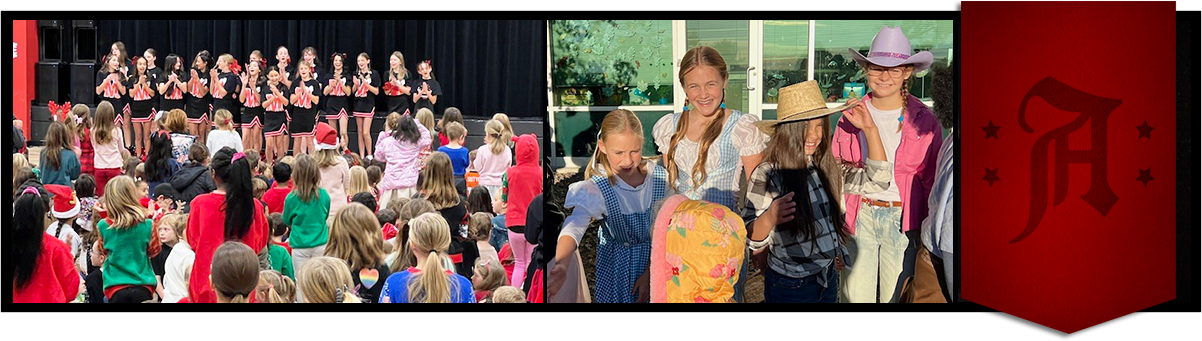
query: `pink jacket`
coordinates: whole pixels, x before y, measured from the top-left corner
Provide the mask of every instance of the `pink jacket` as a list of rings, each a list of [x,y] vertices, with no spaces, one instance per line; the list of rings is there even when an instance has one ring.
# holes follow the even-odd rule
[[[927,215],[927,201],[934,181],[937,157],[942,143],[942,129],[932,111],[917,98],[907,93],[908,98],[902,130],[902,139],[895,155],[893,179],[897,184],[902,202],[902,231],[917,230],[921,228],[922,221]],[[839,159],[862,166],[865,155],[861,145],[860,130],[844,118],[840,119],[835,130],[832,153]],[[861,199],[861,195],[845,194],[846,211],[845,218],[850,231],[854,236],[856,229],[856,221]],[[870,102],[871,95],[864,97],[864,102]]]
[[[387,163],[382,179],[377,188],[381,191],[385,191],[404,188],[415,187],[420,169],[420,151],[429,146],[432,140],[429,133],[425,127],[419,124],[417,126],[421,136],[416,144],[405,141],[401,141],[387,136],[378,144],[374,153],[375,160]]]

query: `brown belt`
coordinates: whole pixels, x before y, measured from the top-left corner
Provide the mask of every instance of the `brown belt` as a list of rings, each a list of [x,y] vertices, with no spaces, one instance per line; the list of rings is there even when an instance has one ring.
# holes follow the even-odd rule
[[[862,198],[862,202],[869,205],[881,207],[900,207],[904,204],[899,201],[885,201],[866,198]]]

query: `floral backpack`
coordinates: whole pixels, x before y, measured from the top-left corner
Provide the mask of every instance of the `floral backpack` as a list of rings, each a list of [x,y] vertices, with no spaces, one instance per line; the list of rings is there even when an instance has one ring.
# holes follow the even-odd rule
[[[684,303],[688,302],[709,303],[733,303],[734,286],[743,263],[746,235],[743,219],[723,205],[703,201],[691,200],[682,195],[674,195],[665,200],[657,215],[652,233],[652,245],[650,270],[651,302]]]

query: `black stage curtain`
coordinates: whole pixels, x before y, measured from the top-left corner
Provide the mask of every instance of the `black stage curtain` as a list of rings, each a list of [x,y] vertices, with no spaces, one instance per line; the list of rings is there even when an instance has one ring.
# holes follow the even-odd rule
[[[159,68],[168,53],[185,56],[189,63],[198,51],[208,49],[214,57],[227,52],[243,63],[254,49],[262,50],[269,65],[275,62],[275,51],[280,45],[287,46],[294,62],[300,59],[301,50],[309,45],[317,49],[321,67],[328,70],[329,58],[333,52],[348,53],[348,69],[354,70],[357,53],[366,52],[371,56],[372,68],[378,72],[387,71],[390,53],[399,49],[405,57],[405,65],[415,76],[418,60],[432,60],[434,76],[444,89],[437,105],[437,116],[448,106],[456,106],[467,116],[488,116],[501,111],[512,117],[545,117],[547,102],[546,57],[546,22],[530,20],[481,20],[461,21],[439,20],[98,20],[98,55],[107,54],[113,41],[122,41],[131,55],[141,55],[148,47],[157,50]]]

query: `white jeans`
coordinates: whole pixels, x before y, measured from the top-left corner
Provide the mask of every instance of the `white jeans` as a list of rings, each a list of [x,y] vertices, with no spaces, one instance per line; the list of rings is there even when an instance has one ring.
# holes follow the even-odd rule
[[[906,277],[905,264],[909,258],[909,273],[913,272],[913,256],[907,257],[912,245],[909,236],[901,232],[902,209],[898,207],[878,207],[861,203],[856,223],[856,234],[849,248],[854,255],[854,263],[844,271],[845,277],[840,279],[845,291],[843,301],[853,303],[896,303],[899,299],[901,280]]]
[[[293,248],[292,252],[293,268],[298,277],[303,276],[302,269],[303,264],[309,260],[316,257],[324,256],[326,245],[322,245],[311,248]],[[297,303],[305,303],[301,289],[297,287],[296,293]],[[293,279],[298,283],[300,282],[299,278]]]
[[[389,202],[395,197],[400,197],[411,198],[416,192],[416,187],[408,187],[406,188],[402,188],[390,190],[381,191],[379,199],[378,206],[382,208],[386,208]],[[397,208],[392,208],[395,210]],[[333,216],[331,213],[331,217]]]

